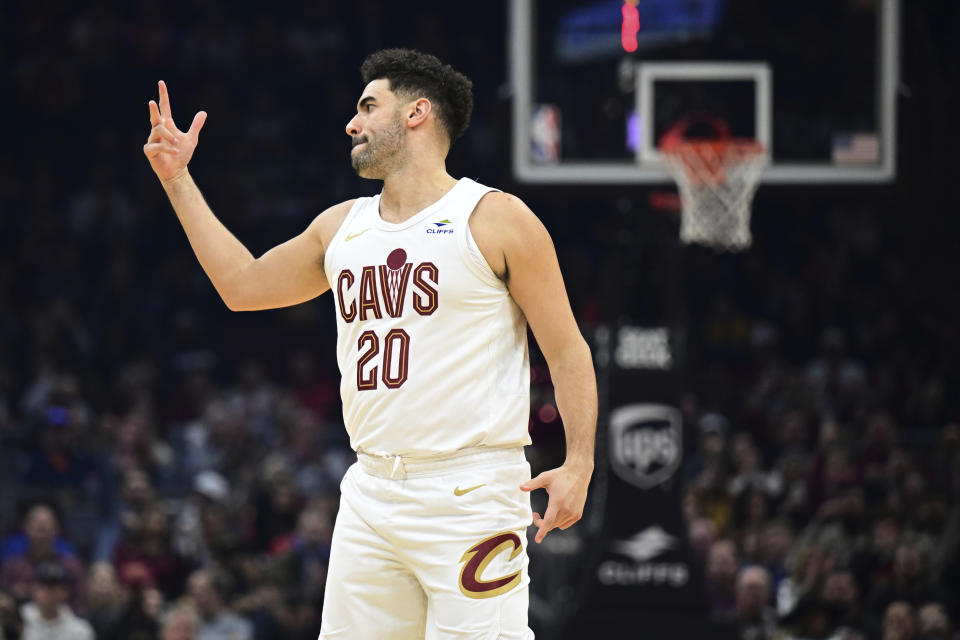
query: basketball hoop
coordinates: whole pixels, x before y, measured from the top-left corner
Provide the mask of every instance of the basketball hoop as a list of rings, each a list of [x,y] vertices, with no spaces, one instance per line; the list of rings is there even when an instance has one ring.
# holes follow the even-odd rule
[[[750,206],[760,178],[769,160],[763,145],[754,140],[731,137],[726,123],[716,117],[700,115],[682,119],[661,138],[659,146],[666,164],[678,185],[682,205],[680,235],[681,241],[686,244],[695,243],[713,247],[719,250],[740,251],[749,247],[752,241],[750,230]],[[684,136],[692,125],[704,122],[714,129],[714,138],[688,138]]]

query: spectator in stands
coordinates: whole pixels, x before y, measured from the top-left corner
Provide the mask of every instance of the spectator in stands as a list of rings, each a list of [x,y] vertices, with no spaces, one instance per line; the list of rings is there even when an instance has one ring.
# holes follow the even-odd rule
[[[866,379],[866,372],[863,366],[847,354],[847,342],[845,334],[839,327],[829,327],[822,332],[820,340],[820,354],[808,364],[806,371],[806,380],[813,392],[816,404],[821,414],[840,413],[847,415],[856,404],[864,390]]]
[[[782,487],[782,481],[778,474],[764,471],[761,465],[760,453],[750,436],[746,433],[738,433],[731,440],[731,458],[735,472],[733,478],[728,482],[727,489],[730,494],[735,497],[751,490],[758,490],[769,497],[774,498],[780,494]]]
[[[690,521],[688,529],[688,535],[692,549],[696,555],[701,561],[705,561],[712,545],[716,538],[716,528],[711,519],[701,516],[697,516]]]
[[[760,544],[764,526],[771,516],[772,503],[767,494],[759,489],[753,488],[745,491],[739,495],[734,503],[733,520],[733,530],[738,536],[741,551],[744,558],[755,562],[759,562]]]
[[[230,589],[227,576],[220,569],[210,568],[196,571],[190,575],[187,584],[188,591],[194,601],[200,616],[200,622],[196,640],[253,640],[253,626],[246,620],[235,614],[227,605]]]
[[[849,490],[856,485],[857,479],[849,451],[845,445],[836,443],[823,450],[819,451],[814,456],[807,492],[810,515],[824,519],[832,519],[846,515],[849,506],[847,498]]]
[[[245,542],[244,537],[245,532],[241,527],[240,519],[236,511],[225,505],[215,503],[206,505],[201,514],[201,524],[207,561],[204,565],[215,564],[229,574],[234,586],[241,588],[245,587],[246,566],[252,559],[250,555],[251,551]]]
[[[289,465],[293,472],[293,480],[298,491],[304,495],[318,495],[337,490],[340,479],[351,462],[345,462],[336,450],[331,450],[328,445],[331,439],[338,438],[341,434],[339,424],[330,429],[322,416],[304,408],[289,412],[284,428]]]
[[[34,506],[27,511],[23,521],[23,529],[26,545],[22,551],[11,555],[5,559],[0,567],[0,588],[7,590],[16,598],[23,600],[30,596],[32,586],[35,579],[36,569],[43,562],[55,562],[60,566],[65,575],[64,579],[71,594],[70,604],[77,609],[82,602],[84,570],[81,562],[74,554],[59,549],[65,549],[64,545],[57,546],[59,528],[58,521],[53,509],[43,503]]]
[[[127,536],[118,541],[113,554],[114,565],[122,577],[126,566],[132,563],[142,563],[149,572],[151,581],[167,599],[174,599],[179,593],[188,572],[188,563],[172,547],[169,517],[163,505],[157,502],[145,507],[139,530],[129,532]]]
[[[860,449],[857,464],[858,475],[869,481],[887,476],[888,466],[891,458],[897,451],[897,445],[899,440],[897,427],[890,413],[885,411],[874,411],[867,419],[866,431],[860,444]]]
[[[236,398],[229,399],[219,394],[204,405],[203,417],[184,426],[182,443],[177,454],[180,459],[181,473],[188,477],[194,477],[201,472],[213,470],[232,480],[235,473],[244,467],[251,452],[256,446],[245,419],[245,405]]]
[[[90,412],[80,394],[79,383],[75,374],[57,376],[53,392],[49,393],[49,402],[34,419],[37,423],[34,431],[36,441],[29,451],[23,480],[36,490],[65,493],[73,500],[79,502],[85,497],[83,491],[99,472],[90,439],[84,438],[84,433],[89,431]],[[71,331],[79,331],[76,326],[75,310],[66,305],[53,302],[50,314]]]
[[[128,596],[125,600],[125,605],[119,619],[113,629],[115,636],[97,640],[118,640],[151,639],[157,637],[159,616],[163,605],[163,597],[159,590],[155,588],[149,568],[141,563],[132,562],[125,565],[119,580],[125,585]]]
[[[898,541],[902,535],[900,523],[894,514],[887,512],[875,516],[869,530],[868,541],[855,551],[852,566],[861,584],[870,585],[880,584],[888,582],[892,577],[894,556]]]
[[[774,591],[778,588],[780,583],[788,574],[786,562],[789,553],[793,545],[794,539],[793,531],[789,524],[786,520],[770,520],[762,529],[759,544],[759,562],[763,564],[770,574]]]
[[[775,614],[773,610],[768,604],[771,592],[771,581],[769,572],[761,566],[753,565],[741,569],[737,577],[736,586],[736,616],[740,629],[740,636],[742,640],[773,640],[777,631]]]
[[[781,517],[798,524],[806,520],[808,497],[807,492],[808,474],[811,458],[810,453],[804,449],[792,447],[778,457],[775,467],[776,471],[783,480],[783,496],[778,508]]]
[[[110,450],[110,465],[114,473],[121,475],[133,470],[142,470],[156,477],[165,477],[171,473],[174,460],[173,450],[168,444],[157,437],[156,419],[151,402],[141,402],[119,416],[108,415],[104,418],[103,426]]]
[[[726,472],[725,463],[722,457],[706,461],[704,468],[696,478],[690,491],[698,512],[710,518],[719,532],[727,532],[730,525],[733,513],[733,501],[726,490]]]
[[[290,589],[309,602],[321,603],[330,553],[332,537],[331,513],[323,504],[309,506],[301,512],[295,534],[286,541],[285,548],[279,551],[278,563],[284,584]]]
[[[715,541],[711,546],[708,554],[705,573],[709,611],[712,616],[718,618],[731,618],[735,613],[736,602],[735,593],[735,586],[739,564],[738,553],[735,543],[730,538],[723,538]]]
[[[314,354],[304,349],[297,349],[288,359],[290,386],[300,405],[308,409],[323,420],[334,412],[338,402],[337,382],[328,376],[324,375],[317,364]]]
[[[928,603],[920,606],[917,616],[918,640],[949,640],[951,637],[951,624],[946,611],[943,605],[939,603]]]
[[[20,555],[26,552],[31,544],[25,531],[21,531],[7,537],[0,546],[0,564],[11,556]],[[58,553],[69,556],[76,556],[76,550],[72,544],[58,533],[55,537],[53,544],[54,548]],[[34,506],[26,512],[28,517]],[[47,505],[34,505],[37,506],[49,506]]]
[[[17,640],[21,638],[22,628],[22,622],[15,599],[5,592],[0,591],[0,640]]]
[[[935,603],[949,604],[950,598],[935,581],[928,558],[928,544],[923,538],[907,537],[897,545],[894,557],[892,579],[889,583],[877,585],[869,595],[867,607],[869,612],[877,616],[889,611],[891,603],[898,602],[917,607],[926,603]]]
[[[230,484],[225,477],[214,471],[204,471],[193,477],[193,490],[188,500],[178,513],[173,534],[174,549],[182,556],[196,565],[203,565],[214,561],[219,548],[232,543],[228,539],[234,537],[235,533],[230,531],[228,526],[229,506],[233,499]]]
[[[117,628],[120,620],[124,613],[128,599],[127,594],[119,582],[113,565],[106,562],[96,562],[89,568],[86,586],[86,604],[83,616],[92,624],[97,640],[108,640],[112,638],[117,638]]]
[[[124,472],[119,499],[115,499],[107,516],[100,529],[95,556],[97,560],[109,560],[114,552],[117,542],[121,536],[134,534],[140,531],[145,510],[156,499],[156,492],[147,473],[142,468],[133,468]]]
[[[782,581],[777,593],[777,609],[783,613],[805,608],[811,611],[822,612],[828,608],[819,597],[820,587],[826,575],[835,569],[843,552],[843,541],[838,537],[835,529],[822,532],[808,529],[805,534],[791,552],[788,563],[791,569],[790,575]],[[808,618],[815,620],[818,616],[811,613]]]
[[[894,601],[887,606],[883,615],[882,632],[882,640],[913,640],[916,636],[916,627],[913,608],[909,603],[901,601]]]
[[[723,459],[727,452],[727,441],[731,427],[727,417],[717,413],[706,413],[697,419],[698,446],[693,450],[685,463],[688,467],[688,473],[691,477],[702,471],[710,461]]]
[[[179,605],[167,612],[163,619],[161,629],[161,640],[197,640],[197,635],[200,624],[199,617],[195,608],[187,605]]]
[[[817,594],[810,594],[801,599],[794,610],[781,620],[780,627],[790,632],[784,637],[793,640],[881,640],[879,635],[868,634],[842,626],[838,621],[835,608],[824,601]]]
[[[238,404],[255,439],[263,446],[272,446],[277,439],[277,408],[279,392],[276,385],[269,378],[262,362],[255,359],[248,359],[239,367],[237,388],[227,395],[227,405]]]
[[[283,539],[291,534],[296,527],[299,514],[303,506],[303,500],[297,491],[289,472],[284,470],[265,479],[265,485],[255,498],[255,518],[253,523],[256,534],[256,541],[259,547],[271,550]]]
[[[24,624],[22,640],[45,640],[49,638],[60,640],[94,640],[95,636],[92,628],[88,622],[77,617],[67,604],[69,597],[69,581],[67,573],[59,563],[47,561],[37,565],[35,569],[35,579],[32,586],[32,599],[21,607],[21,614]]]
[[[835,623],[846,633],[854,632],[865,633],[867,625],[863,615],[860,593],[853,573],[847,569],[838,568],[828,574],[824,580],[820,596],[823,601],[835,611]]]

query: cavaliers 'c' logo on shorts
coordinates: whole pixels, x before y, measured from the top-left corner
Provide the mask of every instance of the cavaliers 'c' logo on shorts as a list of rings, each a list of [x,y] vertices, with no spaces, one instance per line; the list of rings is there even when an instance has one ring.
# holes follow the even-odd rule
[[[492,597],[507,592],[519,584],[521,580],[521,572],[517,571],[511,574],[491,580],[483,580],[481,576],[484,570],[494,557],[505,551],[510,550],[509,560],[516,558],[523,550],[522,544],[518,535],[512,532],[502,532],[489,537],[476,544],[466,551],[459,561],[465,563],[460,572],[459,583],[461,592],[468,597],[478,599]]]

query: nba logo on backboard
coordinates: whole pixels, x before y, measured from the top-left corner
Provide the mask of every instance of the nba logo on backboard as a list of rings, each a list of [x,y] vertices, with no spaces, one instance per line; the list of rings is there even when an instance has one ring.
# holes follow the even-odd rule
[[[554,105],[540,105],[535,109],[531,119],[531,147],[532,159],[535,163],[542,164],[556,163],[560,157],[561,131],[561,118],[559,109]]]
[[[650,489],[670,479],[679,467],[682,449],[682,425],[680,412],[674,407],[655,404],[636,404],[619,407],[610,414],[610,456],[612,469],[623,480],[641,489]]]

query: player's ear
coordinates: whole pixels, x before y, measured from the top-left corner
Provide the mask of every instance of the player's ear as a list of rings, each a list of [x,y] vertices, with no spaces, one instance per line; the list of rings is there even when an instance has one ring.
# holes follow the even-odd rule
[[[426,121],[432,111],[432,105],[427,98],[419,98],[410,103],[407,110],[407,124],[411,127],[416,127]]]

